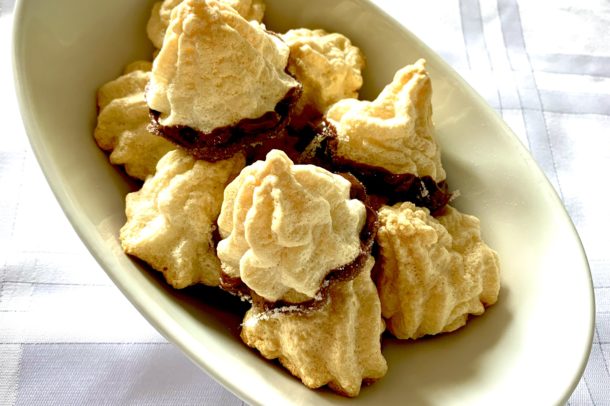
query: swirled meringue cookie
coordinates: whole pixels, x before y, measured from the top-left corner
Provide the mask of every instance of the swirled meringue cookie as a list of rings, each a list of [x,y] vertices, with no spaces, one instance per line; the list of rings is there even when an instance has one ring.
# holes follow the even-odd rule
[[[213,286],[219,285],[220,269],[220,262],[215,254],[213,235],[215,228],[215,222],[220,210],[224,188],[237,174],[244,165],[244,158],[239,153],[230,159],[213,163],[196,160],[180,148],[168,153],[159,161],[155,175],[147,179],[139,191],[128,194],[126,200],[126,213],[127,221],[120,231],[120,239],[125,252],[141,259],[149,264],[154,269],[163,273],[167,282],[177,289],[200,283]]]
[[[441,163],[440,149],[434,138],[433,131],[431,98],[432,90],[430,78],[425,68],[425,60],[419,60],[415,64],[407,66],[397,71],[391,83],[387,85],[374,101],[362,101],[354,99],[342,99],[327,109],[326,117],[336,128],[338,136],[338,156],[364,164],[381,167],[395,174],[409,173],[421,177],[429,176],[437,182],[444,180],[446,175]]]
[[[398,338],[407,339],[453,331],[464,325],[470,315],[481,315],[489,305],[496,303],[500,287],[498,258],[496,253],[481,240],[479,221],[476,217],[460,213],[457,209],[447,206],[443,215],[436,218],[432,217],[427,209],[417,207],[410,203],[400,203],[393,206],[384,206],[379,211],[380,227],[377,236],[380,252],[380,272],[376,280],[382,307],[382,316],[386,318],[388,330]]]
[[[147,88],[146,99],[151,110],[159,113],[158,123],[164,127],[187,127],[206,135],[216,129],[235,125],[243,119],[256,119],[268,112],[273,112],[279,102],[283,100],[291,89],[300,88],[299,83],[285,72],[289,50],[280,38],[267,32],[262,25],[254,21],[248,22],[231,7],[221,2],[213,0],[184,0],[172,11],[170,23],[162,47],[153,64],[151,79]]]
[[[150,122],[149,109],[144,98],[144,89],[150,77],[151,63],[146,61],[136,61],[126,67],[122,76],[101,86],[97,93],[98,115],[96,127],[94,131],[94,139],[100,148],[110,152],[109,161],[115,165],[123,165],[128,175],[138,179],[143,180],[154,174],[156,165],[160,158],[175,147],[173,143],[149,132],[148,127]]]
[[[363,81],[361,72],[365,64],[364,57],[360,49],[353,45],[349,39],[340,33],[328,33],[321,29],[312,30],[304,28],[290,30],[281,36],[290,48],[290,55],[288,65],[289,72],[303,84],[303,95],[299,102],[301,111],[308,104],[321,113],[325,112],[330,105],[344,98],[357,98]]]
[[[163,41],[170,19],[172,10],[184,0],[165,0],[156,2],[153,6],[150,17],[148,21],[146,30],[149,38],[155,47],[158,49],[162,48]],[[265,9],[265,5],[262,0],[218,0],[232,7],[247,20],[262,21]]]
[[[224,271],[229,277],[238,278],[258,295],[271,302],[280,301],[298,303],[313,299],[319,290],[324,279],[330,272],[353,261],[361,252],[359,235],[366,219],[366,208],[360,200],[350,199],[351,182],[314,165],[294,165],[284,152],[274,149],[268,153],[265,161],[258,161],[244,169],[236,179],[227,186],[218,223],[221,238],[217,250]]]
[[[369,257],[364,268],[354,279],[347,281],[338,281],[330,285],[329,299],[321,308],[305,312],[291,312],[281,308],[265,312],[261,312],[255,308],[248,311],[243,322],[241,336],[243,341],[249,346],[257,349],[267,359],[278,359],[292,374],[300,378],[305,385],[311,388],[317,388],[327,384],[333,390],[344,395],[353,397],[358,395],[363,381],[374,381],[384,376],[387,370],[387,364],[381,352],[381,334],[385,329],[380,313],[380,304],[375,285],[371,279],[370,272],[374,262],[373,258]]]

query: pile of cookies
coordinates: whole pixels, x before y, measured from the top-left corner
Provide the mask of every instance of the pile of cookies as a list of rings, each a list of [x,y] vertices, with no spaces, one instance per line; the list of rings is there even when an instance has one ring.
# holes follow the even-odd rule
[[[410,339],[452,331],[464,325],[470,315],[480,315],[498,299],[499,269],[497,254],[481,240],[479,220],[453,209],[432,121],[431,84],[423,59],[401,69],[373,101],[357,100],[366,58],[343,34],[299,28],[283,33],[270,32],[261,22],[266,8],[262,0],[167,0],[154,4],[146,32],[156,49],[151,61],[137,61],[127,66],[122,76],[100,87],[97,98],[99,114],[94,136],[98,146],[109,153],[109,161],[143,183],[140,189],[126,196],[126,222],[119,234],[125,253],[139,258],[164,275],[168,283],[178,289],[197,284],[216,286],[253,304],[240,326],[243,341],[269,359],[276,359],[311,389],[326,385],[342,395],[357,396],[362,385],[384,377],[388,367],[381,351],[382,333],[387,329],[395,338]]]

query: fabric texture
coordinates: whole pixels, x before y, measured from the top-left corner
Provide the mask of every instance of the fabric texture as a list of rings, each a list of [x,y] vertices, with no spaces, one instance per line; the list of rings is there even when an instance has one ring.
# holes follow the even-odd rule
[[[0,0],[0,104],[3,110],[3,134],[0,138],[0,363],[0,405],[74,404],[243,405],[242,401],[217,384],[156,332],[119,292],[85,248],[69,224],[50,191],[29,146],[19,115],[12,80],[10,48],[14,0]],[[592,174],[610,172],[610,5],[607,0],[540,0],[448,0],[412,3],[392,0],[377,0],[378,4],[405,25],[451,64],[504,118],[533,155],[561,197],[583,241],[590,264],[596,294],[596,324],[591,354],[584,374],[567,404],[572,405],[610,405],[610,255],[606,233],[610,226],[610,211],[604,207],[606,194],[602,181]]]

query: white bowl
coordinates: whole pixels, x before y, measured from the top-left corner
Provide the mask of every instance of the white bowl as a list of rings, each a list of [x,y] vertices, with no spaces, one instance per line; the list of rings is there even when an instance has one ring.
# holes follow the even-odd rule
[[[326,390],[309,390],[282,369],[264,360],[240,342],[238,332],[239,319],[231,309],[217,309],[214,299],[198,299],[204,288],[180,292],[168,288],[156,274],[147,271],[122,253],[117,236],[124,219],[124,196],[132,186],[109,162],[93,141],[92,134],[96,119],[95,92],[100,85],[118,76],[126,63],[152,55],[144,29],[152,1],[146,0],[84,2],[79,0],[18,1],[15,17],[14,67],[21,110],[30,141],[51,186],[75,229],[106,272],[140,312],[163,334],[198,365],[245,401],[255,404],[442,404],[486,405],[493,404],[559,404],[566,401],[584,369],[592,341],[594,306],[592,285],[588,267],[579,239],[558,197],[529,154],[495,112],[467,84],[433,52],[401,26],[366,0],[267,0],[267,27],[279,31],[298,26],[319,27],[347,34],[368,56],[363,97],[372,97],[390,80],[396,69],[419,58],[426,57],[434,86],[434,118],[450,187],[462,193],[454,205],[481,218],[484,239],[500,253],[503,288],[498,303],[458,332],[415,342],[384,341],[383,350],[390,368],[386,377],[362,391],[358,399],[345,399]]]

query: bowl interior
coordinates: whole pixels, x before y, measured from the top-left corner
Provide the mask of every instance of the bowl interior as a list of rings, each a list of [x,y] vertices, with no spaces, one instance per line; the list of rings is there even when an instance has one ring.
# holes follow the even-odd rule
[[[383,350],[389,365],[388,376],[364,390],[356,400],[348,400],[324,390],[310,391],[274,363],[266,362],[238,340],[241,306],[213,289],[200,287],[179,291],[169,288],[156,274],[122,254],[117,233],[124,222],[124,195],[134,187],[95,145],[92,135],[96,120],[95,93],[100,85],[117,77],[128,62],[151,58],[152,49],[144,31],[153,1],[148,0],[85,2],[74,0],[33,0],[18,2],[15,18],[14,68],[22,116],[35,153],[56,196],[81,238],[114,282],[151,323],[190,358],[244,400],[257,404],[297,403],[304,404],[396,402],[434,404],[466,404],[513,403],[527,398],[530,403],[541,404],[565,402],[581,376],[590,348],[593,322],[593,295],[588,267],[577,235],[556,194],[526,150],[497,115],[463,80],[424,44],[373,5],[365,0],[291,0],[267,0],[266,25],[279,32],[296,27],[322,28],[343,33],[365,52],[367,60],[362,98],[373,98],[392,77],[397,69],[422,57],[427,60],[434,87],[434,118],[451,189],[461,192],[454,206],[481,219],[484,240],[498,252],[501,260],[503,289],[498,303],[463,329],[451,334],[407,343],[384,338]]]

